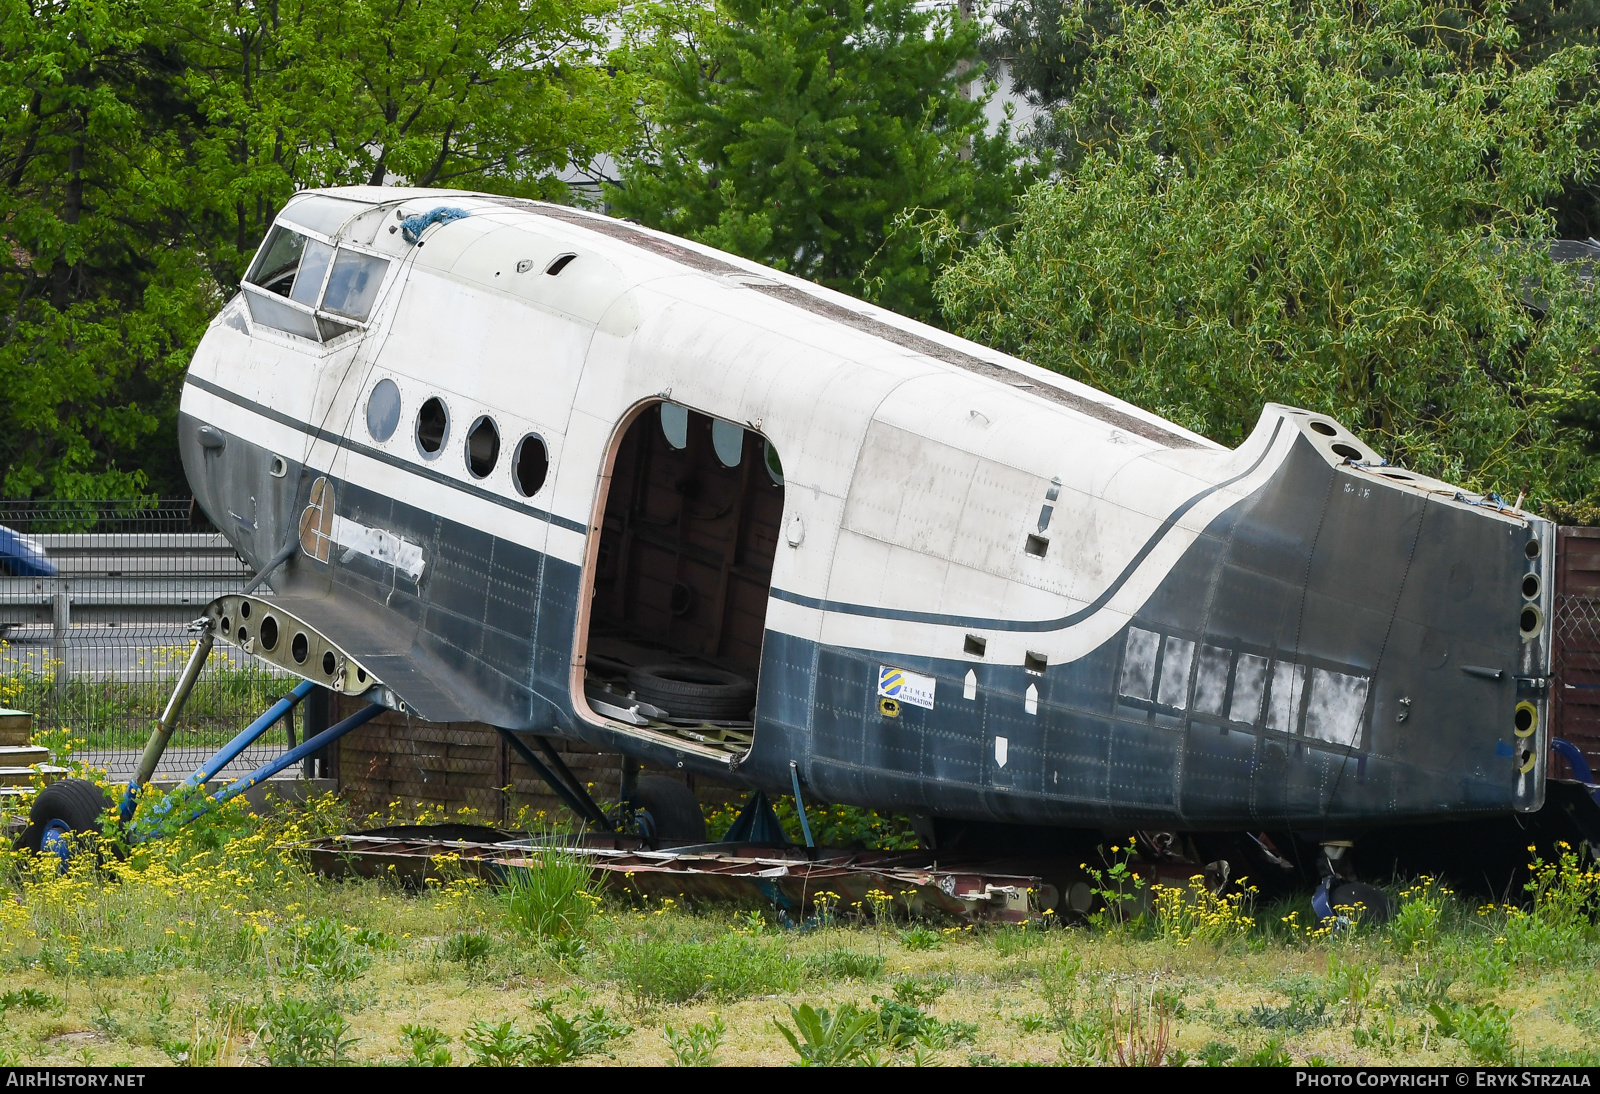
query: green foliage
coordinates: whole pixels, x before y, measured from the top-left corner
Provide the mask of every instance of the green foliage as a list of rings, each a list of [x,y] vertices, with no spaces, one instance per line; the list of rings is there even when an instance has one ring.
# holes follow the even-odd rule
[[[533,1031],[526,1031],[512,1021],[492,1023],[479,1019],[462,1035],[476,1066],[553,1066],[592,1055],[603,1053],[610,1042],[631,1032],[631,1027],[617,1021],[600,1005],[568,1017],[557,1010],[554,1000],[544,999],[532,1004],[537,1017]]]
[[[865,952],[842,947],[834,947],[823,951],[806,955],[805,966],[808,973],[814,976],[832,979],[839,978],[865,981],[875,979],[882,975],[886,961],[881,954]]]
[[[899,933],[900,940],[905,949],[912,951],[926,951],[936,949],[942,944],[943,938],[940,932],[923,924],[915,924]]]
[[[12,1008],[37,1011],[56,1005],[58,1001],[52,996],[35,988],[21,988],[0,993],[0,1020]]]
[[[528,1062],[542,1066],[552,1066],[595,1054],[604,1054],[609,1043],[631,1032],[631,1027],[612,1018],[603,1006],[596,1005],[570,1017],[560,1014],[552,999],[543,999],[533,1005],[538,1016],[527,1058]]]
[[[642,101],[645,142],[623,166],[621,186],[607,192],[619,213],[919,317],[936,317],[930,289],[934,271],[922,237],[908,223],[937,210],[970,234],[990,226],[1022,184],[1006,131],[986,137],[982,112],[987,90],[966,98],[962,89],[977,79],[978,24],[908,0],[710,0],[649,6],[636,22],[622,62],[646,81]]]
[[[875,995],[871,999],[879,1007],[874,1034],[877,1040],[893,1049],[907,1048],[916,1045],[935,1051],[974,1042],[979,1028],[974,1024],[957,1020],[941,1020],[928,1014],[917,1005],[892,998],[888,999]]]
[[[530,865],[510,872],[505,890],[507,914],[518,928],[540,939],[559,943],[582,936],[598,904],[598,885],[589,866],[583,859],[553,846],[530,854]]]
[[[843,1066],[859,1062],[867,1054],[876,1022],[876,1016],[849,1003],[843,1004],[831,1012],[825,1007],[814,1008],[807,1002],[797,1007],[790,1005],[793,1028],[777,1019],[772,1022],[794,1051],[799,1066]]]
[[[448,1046],[452,1038],[434,1027],[411,1024],[401,1026],[401,1038],[409,1052],[404,1062],[409,1066],[426,1067],[445,1067],[454,1065],[453,1055]]]
[[[566,194],[554,173],[620,145],[629,129],[615,78],[599,62],[611,0],[408,0],[379,7],[359,0],[275,3],[216,0],[86,0],[58,4],[0,1],[0,390],[0,489],[6,496],[119,497],[184,489],[175,440],[178,382],[205,325],[237,281],[272,217],[298,187],[394,180],[555,197]]]
[[[854,806],[807,802],[807,816],[816,844],[827,847],[860,847],[871,850],[916,850],[920,845],[908,818],[901,815],[886,815]],[[773,809],[789,840],[795,843],[803,842],[803,835],[793,796],[781,796],[772,800]],[[733,804],[708,810],[706,817],[708,839],[720,840],[737,818],[742,806]]]
[[[487,958],[494,950],[494,939],[487,935],[479,932],[458,932],[444,939],[440,946],[440,954],[447,960],[465,963],[479,962]]]
[[[343,1063],[355,1040],[347,1036],[350,1025],[329,1002],[321,1000],[304,1000],[285,998],[264,1008],[261,1035],[267,1060],[273,1066],[336,1066]]]
[[[1235,1046],[1217,1041],[1209,1041],[1199,1051],[1198,1058],[1202,1065],[1210,1067],[1225,1066],[1238,1055],[1238,1050]]]
[[[287,952],[285,956],[286,971],[291,975],[310,976],[333,983],[344,984],[358,979],[370,966],[371,957],[353,936],[353,932],[330,917],[320,917],[307,923],[297,925],[286,932]]]
[[[1288,1067],[1292,1062],[1290,1056],[1277,1039],[1271,1039],[1264,1045],[1247,1055],[1239,1057],[1235,1066],[1252,1067]]]
[[[472,1065],[479,1066],[509,1067],[519,1065],[533,1047],[533,1037],[510,1020],[494,1023],[478,1019],[463,1034],[463,1040],[472,1055]]]
[[[1437,1021],[1439,1035],[1459,1039],[1475,1061],[1486,1064],[1509,1064],[1514,1062],[1514,1045],[1511,1021],[1515,1011],[1490,1001],[1473,1005],[1442,1003],[1431,1004],[1428,1010]]]
[[[715,1067],[719,1062],[716,1054],[726,1030],[726,1026],[720,1016],[713,1016],[710,1023],[696,1023],[681,1033],[669,1025],[664,1026],[663,1035],[673,1055],[675,1066],[692,1067]]]
[[[1084,81],[1061,116],[1080,153],[1066,176],[1028,191],[1015,234],[974,247],[939,279],[939,299],[962,333],[1062,371],[1233,446],[1249,432],[1264,401],[1285,402],[1337,416],[1397,463],[1481,489],[1572,500],[1594,493],[1596,472],[1540,403],[1541,391],[1588,375],[1596,301],[1537,246],[1553,229],[1541,205],[1570,178],[1590,176],[1597,154],[1581,136],[1597,117],[1594,97],[1566,98],[1594,61],[1590,51],[1574,48],[1522,69],[1505,59],[1516,35],[1497,9],[1459,18],[1426,1],[1357,8],[1326,2],[1224,0],[1151,10],[1122,5],[1119,34],[1096,40]]]
[[[729,1000],[796,990],[803,970],[802,963],[788,954],[781,940],[725,934],[707,941],[679,941],[643,936],[615,942],[610,953],[613,975],[636,999],[681,1004],[704,996]]]

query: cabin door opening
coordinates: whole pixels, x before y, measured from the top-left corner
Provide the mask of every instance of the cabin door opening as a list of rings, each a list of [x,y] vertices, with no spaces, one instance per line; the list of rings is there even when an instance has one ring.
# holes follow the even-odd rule
[[[730,752],[745,752],[751,744],[756,693],[772,568],[783,512],[783,476],[778,454],[761,434],[668,402],[648,408],[625,432],[615,458],[594,571],[585,656],[584,696],[595,714]]]

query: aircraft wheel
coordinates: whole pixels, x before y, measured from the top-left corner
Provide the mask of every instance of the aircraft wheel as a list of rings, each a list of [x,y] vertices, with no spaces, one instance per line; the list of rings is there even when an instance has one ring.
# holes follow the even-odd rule
[[[721,720],[742,720],[750,714],[755,702],[755,688],[747,679],[735,673],[709,666],[669,663],[644,666],[628,672],[628,683],[637,699],[658,707],[676,717]]]
[[[1372,925],[1380,926],[1388,922],[1392,914],[1392,904],[1387,894],[1374,886],[1358,882],[1343,883],[1332,890],[1330,904],[1335,909],[1346,907],[1359,907],[1363,909],[1361,917]]]
[[[82,779],[69,778],[59,780],[45,787],[35,798],[30,810],[29,824],[13,844],[13,850],[40,851],[47,829],[69,833],[100,833],[99,817],[112,804],[106,793],[95,783]]]
[[[698,802],[686,784],[667,776],[652,775],[639,778],[634,794],[634,805],[644,831],[659,845],[685,845],[707,842],[706,824]]]

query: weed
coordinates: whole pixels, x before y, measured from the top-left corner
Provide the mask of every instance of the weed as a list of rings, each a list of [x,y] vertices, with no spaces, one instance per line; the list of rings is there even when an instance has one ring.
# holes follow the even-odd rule
[[[1238,1058],[1236,1066],[1249,1067],[1287,1067],[1293,1062],[1279,1039],[1274,1038],[1250,1054]]]
[[[1047,940],[1047,932],[1037,928],[1031,928],[1025,923],[1017,926],[1000,926],[984,934],[985,941],[992,946],[998,956],[1008,958],[1028,953],[1042,945]]]
[[[886,962],[882,955],[841,948],[834,948],[806,956],[804,963],[806,970],[810,975],[823,978],[836,978],[866,981],[876,979],[882,975]]]
[[[1327,964],[1327,986],[1329,994],[1334,1001],[1344,1003],[1346,1008],[1346,1020],[1353,1022],[1361,1011],[1377,980],[1378,969],[1374,966],[1363,965],[1334,952],[1329,954]]]
[[[1388,933],[1391,944],[1402,957],[1432,949],[1440,934],[1443,902],[1450,894],[1450,890],[1435,885],[1431,879],[1425,879],[1421,885],[1403,890],[1400,895],[1402,902],[1389,924]]]
[[[948,991],[951,985],[946,977],[924,978],[906,978],[897,979],[892,986],[892,993],[896,1002],[915,1007],[925,1007],[936,1001]]]
[[[1069,950],[1064,950],[1054,965],[1042,971],[1039,984],[1041,993],[1055,1028],[1064,1030],[1071,1017],[1077,994],[1077,979],[1082,963],[1081,957]]]
[[[1357,1048],[1374,1048],[1389,1056],[1412,1049],[1417,1031],[1403,1024],[1393,1011],[1386,1011],[1374,1016],[1367,1027],[1357,1026],[1352,1031],[1352,1041]]]
[[[274,1066],[335,1066],[342,1063],[355,1041],[348,1037],[349,1023],[327,1002],[286,998],[263,1008],[264,1022],[261,1028],[261,1039],[268,1062]]]
[[[463,1034],[463,1041],[473,1056],[472,1065],[479,1066],[510,1067],[519,1065],[533,1048],[534,1039],[509,1019],[493,1025],[485,1020],[477,1020]]]
[[[1113,1039],[1102,1014],[1094,1011],[1057,1020],[1058,1027],[1062,1030],[1060,1043],[1062,1064],[1085,1066],[1104,1064],[1110,1059],[1114,1050]]]
[[[1328,1024],[1331,1020],[1327,1014],[1327,1003],[1323,1000],[1312,1000],[1304,998],[1291,998],[1290,1002],[1281,1006],[1271,1006],[1263,1003],[1252,1006],[1246,1015],[1240,1018],[1240,1024],[1297,1034]]]
[[[57,1004],[55,997],[33,988],[23,988],[7,991],[0,995],[0,1018],[4,1017],[5,1012],[12,1008],[37,1011],[49,1008]]]
[[[286,938],[291,948],[285,970],[291,975],[312,976],[334,983],[350,983],[362,976],[371,964],[371,956],[354,941],[352,934],[331,918],[322,917],[286,931]]]
[[[557,1011],[553,1000],[545,999],[533,1004],[538,1017],[527,1057],[529,1062],[544,1066],[554,1065],[602,1052],[610,1042],[631,1032],[631,1027],[613,1019],[604,1007],[597,1005],[569,1018]]]
[[[1394,998],[1402,1007],[1410,1010],[1425,1009],[1432,1003],[1443,1002],[1448,999],[1448,990],[1455,980],[1455,973],[1445,966],[1425,965],[1419,963],[1411,974],[1401,978],[1393,987]]]
[[[402,1039],[409,1051],[405,1062],[408,1066],[429,1067],[446,1067],[454,1064],[453,1056],[449,1048],[451,1038],[435,1027],[407,1024],[401,1027]]]
[[[905,949],[913,951],[924,951],[936,949],[942,944],[943,939],[940,932],[921,924],[917,924],[899,933],[900,942]]]
[[[1208,888],[1203,875],[1195,875],[1182,886],[1155,885],[1152,889],[1152,906],[1156,932],[1168,940],[1184,946],[1196,941],[1217,946],[1241,938],[1255,926],[1255,919],[1247,912],[1256,890],[1247,886],[1238,888],[1226,896],[1219,896]]]
[[[1202,1065],[1210,1067],[1225,1066],[1238,1055],[1238,1050],[1235,1046],[1222,1042],[1213,1040],[1206,1043],[1199,1051],[1198,1058]]]
[[[803,964],[789,955],[779,941],[729,934],[704,942],[694,941],[680,942],[643,936],[614,944],[611,952],[612,974],[639,1000],[680,1003],[707,996],[730,1000],[755,995],[794,991],[799,985]]]
[[[590,867],[584,860],[560,848],[549,847],[532,854],[528,867],[511,872],[504,897],[508,918],[521,930],[539,938],[560,942],[583,934],[598,905],[597,885]]]
[[[978,1028],[975,1024],[958,1021],[943,1021],[929,1015],[917,1006],[874,995],[871,1000],[878,1006],[874,1039],[892,1049],[906,1048],[917,1042],[926,1048],[937,1051],[957,1045],[970,1043],[976,1039]]]
[[[664,1037],[673,1056],[675,1066],[692,1067],[705,1067],[716,1066],[719,1061],[716,1054],[727,1028],[720,1016],[713,1016],[710,1023],[697,1023],[680,1033],[670,1025],[664,1026]]]
[[[1514,1050],[1511,1020],[1515,1012],[1491,1001],[1474,1005],[1438,1003],[1430,1005],[1428,1009],[1437,1022],[1439,1035],[1459,1040],[1477,1063],[1506,1065],[1513,1062]]]
[[[444,939],[440,945],[440,954],[447,960],[464,963],[480,962],[490,956],[495,947],[494,939],[488,935],[476,932],[459,932]]]
[[[1114,991],[1109,995],[1107,1022],[1111,1036],[1113,1059],[1118,1066],[1161,1066],[1169,1054],[1172,1037],[1171,1014],[1168,1008],[1169,993],[1150,991],[1141,1002],[1139,989],[1135,988],[1123,1007]]]
[[[773,1019],[774,1024],[796,1054],[800,1066],[837,1066],[856,1063],[868,1052],[869,1036],[875,1025],[876,1016],[870,1012],[863,1012],[852,1004],[844,1004],[831,1012],[826,1008],[814,1008],[809,1004],[789,1007],[794,1026],[790,1027],[777,1019]]]

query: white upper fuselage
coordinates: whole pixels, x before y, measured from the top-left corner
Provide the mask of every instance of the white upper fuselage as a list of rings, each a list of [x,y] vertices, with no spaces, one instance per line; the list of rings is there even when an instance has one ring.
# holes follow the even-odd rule
[[[1297,436],[1350,445],[1374,463],[1371,451],[1341,428],[1334,437],[1306,434],[1307,414],[1269,406],[1261,429],[1234,452],[1058,374],[746,261],[629,225],[634,238],[661,241],[663,252],[601,230],[618,223],[572,210],[459,193],[360,187],[298,195],[279,218],[286,226],[321,219],[321,238],[392,259],[367,328],[323,344],[250,322],[239,298],[218,317],[195,356],[190,375],[277,412],[271,418],[191,384],[184,389],[183,411],[323,472],[580,566],[584,565],[610,449],[631,410],[648,401],[669,400],[766,435],[781,456],[786,482],[784,528],[772,580],[767,628],[830,645],[938,657],[959,656],[969,625],[894,617],[895,612],[982,620],[1063,621],[1100,600],[1097,609],[1068,624],[988,633],[987,661],[1019,664],[1028,650],[1056,664],[1075,660],[1119,631],[1211,520],[1267,481]],[[493,419],[507,449],[528,432],[542,435],[550,455],[550,478],[535,497],[521,497],[507,457],[485,479],[472,478],[461,450],[468,426],[482,414]],[[391,378],[401,391],[400,429],[383,442],[368,435],[364,410],[373,385]],[[435,395],[449,407],[450,433],[442,453],[425,460],[412,432],[418,406]],[[444,205],[470,215],[428,228],[414,246],[394,229],[400,220]],[[351,200],[348,220],[299,214],[317,193]],[[930,344],[1003,370],[994,379],[929,355]],[[1111,421],[1040,396],[1051,388],[1106,411]],[[875,605],[889,617],[834,613],[826,604]],[[1049,541],[1044,558],[1027,552],[1030,533]],[[553,258],[576,254],[557,277],[544,273]],[[433,479],[406,473],[395,461],[428,467]]]

